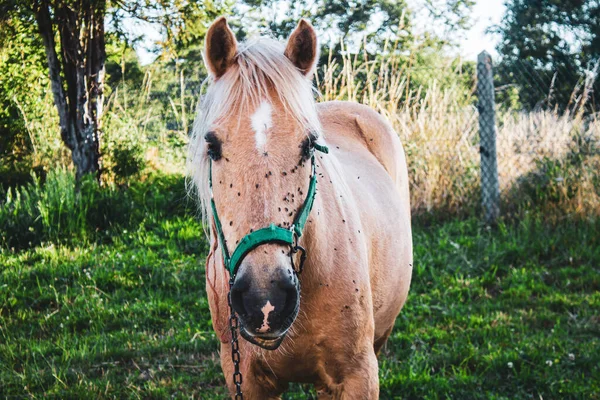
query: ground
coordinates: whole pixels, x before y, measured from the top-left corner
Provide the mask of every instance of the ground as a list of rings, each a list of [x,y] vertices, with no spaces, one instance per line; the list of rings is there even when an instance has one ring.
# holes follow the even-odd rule
[[[144,218],[132,224],[111,226],[93,240],[54,241],[0,251],[0,397],[117,398],[186,398],[219,399],[224,397],[224,381],[218,361],[217,342],[211,326],[204,284],[204,259],[206,248],[203,231],[190,205],[182,206],[184,195],[181,184],[177,184],[162,201],[177,201],[178,207],[150,201],[133,206],[145,208]],[[432,223],[416,216],[414,222],[415,265],[411,293],[380,360],[381,398],[470,399],[600,399],[600,221],[567,218],[554,223],[544,222],[542,217],[528,216],[502,221],[496,228],[487,228],[473,216]],[[285,399],[311,398],[313,391],[296,384]]]

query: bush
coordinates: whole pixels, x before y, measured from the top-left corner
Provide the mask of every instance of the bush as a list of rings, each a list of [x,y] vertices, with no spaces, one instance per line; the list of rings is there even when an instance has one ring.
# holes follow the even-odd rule
[[[506,206],[507,210],[517,210],[522,207],[526,210],[538,210],[549,218],[560,217],[566,214],[577,214],[592,217],[600,216],[600,177],[597,173],[600,169],[600,153],[597,149],[596,152],[590,153],[576,152],[570,153],[563,159],[544,158],[535,162],[535,170],[526,175],[522,176],[511,190]]]
[[[113,164],[112,171],[115,177],[115,180],[120,182],[127,181],[128,179],[141,173],[145,166],[144,151],[143,147],[139,143],[123,141],[114,145],[111,156]]]
[[[156,175],[144,182],[138,181],[125,188],[112,184],[101,188],[91,176],[83,178],[81,182],[76,183],[74,172],[60,166],[49,172],[44,183],[37,174],[32,174],[32,182],[16,188],[10,188],[4,193],[0,208],[0,248],[22,249],[44,243],[110,241],[125,228],[147,225],[160,224],[164,218],[175,215],[193,215],[192,203],[186,200],[184,178],[180,175],[162,176]]]
[[[49,171],[44,185],[39,176],[33,173],[31,182],[18,188],[9,188],[6,194],[4,202],[0,208],[0,224],[1,228],[0,245],[20,248],[40,241],[56,239],[63,237],[80,237],[85,236],[86,228],[86,214],[93,200],[93,196],[89,196],[89,190],[95,183],[86,178],[80,183],[80,188],[85,188],[86,195],[82,195],[83,191],[76,189],[74,173],[63,167]]]
[[[598,173],[600,169],[600,124],[596,119],[584,120],[581,116],[559,115],[554,112],[536,112],[507,115],[499,131],[498,152],[501,190],[505,192],[503,209],[510,212],[519,211],[536,210],[549,217],[559,217],[569,214],[578,214],[584,216],[600,216],[600,181]]]

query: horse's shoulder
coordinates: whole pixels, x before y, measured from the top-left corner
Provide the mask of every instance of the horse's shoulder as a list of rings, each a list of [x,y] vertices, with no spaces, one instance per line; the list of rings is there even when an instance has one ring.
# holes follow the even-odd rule
[[[404,159],[404,153],[398,136],[389,122],[385,118],[370,107],[358,103],[339,101],[319,103],[317,107],[320,119],[324,129],[327,141],[331,140],[335,141],[353,138],[352,142],[357,141],[376,157],[390,175],[396,176],[399,158]]]

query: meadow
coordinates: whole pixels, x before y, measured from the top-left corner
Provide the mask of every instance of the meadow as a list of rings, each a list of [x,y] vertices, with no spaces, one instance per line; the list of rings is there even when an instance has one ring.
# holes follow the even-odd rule
[[[75,191],[73,174],[61,169],[48,176],[45,186],[30,185],[29,197],[38,205],[50,205],[46,220],[26,220],[20,249],[15,243],[1,247],[0,258],[0,395],[7,398],[189,398],[216,399],[225,397],[224,380],[219,365],[218,344],[211,326],[204,281],[205,237],[181,175],[155,176],[129,186]],[[475,215],[462,218],[414,218],[415,267],[410,297],[380,358],[381,398],[584,399],[600,399],[600,223],[597,219],[574,217],[555,224],[532,212],[522,218],[501,220],[496,227],[484,226]],[[287,399],[314,398],[310,388],[297,385],[286,395]],[[25,242],[32,229],[42,241]],[[94,200],[95,207],[82,199],[82,195]]]

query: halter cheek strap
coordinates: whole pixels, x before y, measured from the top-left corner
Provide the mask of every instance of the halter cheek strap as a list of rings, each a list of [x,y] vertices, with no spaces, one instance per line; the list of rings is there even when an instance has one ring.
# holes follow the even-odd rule
[[[243,237],[230,256],[221,223],[219,219],[212,191],[212,162],[211,160],[209,175],[209,184],[211,192],[211,207],[217,233],[219,244],[221,248],[225,267],[229,271],[231,279],[234,278],[241,263],[247,254],[254,249],[264,244],[273,243],[286,244],[293,248],[297,239],[301,237],[306,223],[313,205],[316,193],[317,180],[315,158],[314,154],[311,155],[311,174],[309,186],[306,198],[302,207],[296,216],[290,230],[277,226],[273,222],[268,226],[252,232]],[[329,151],[327,147],[322,145],[314,144],[314,149],[327,154]]]

